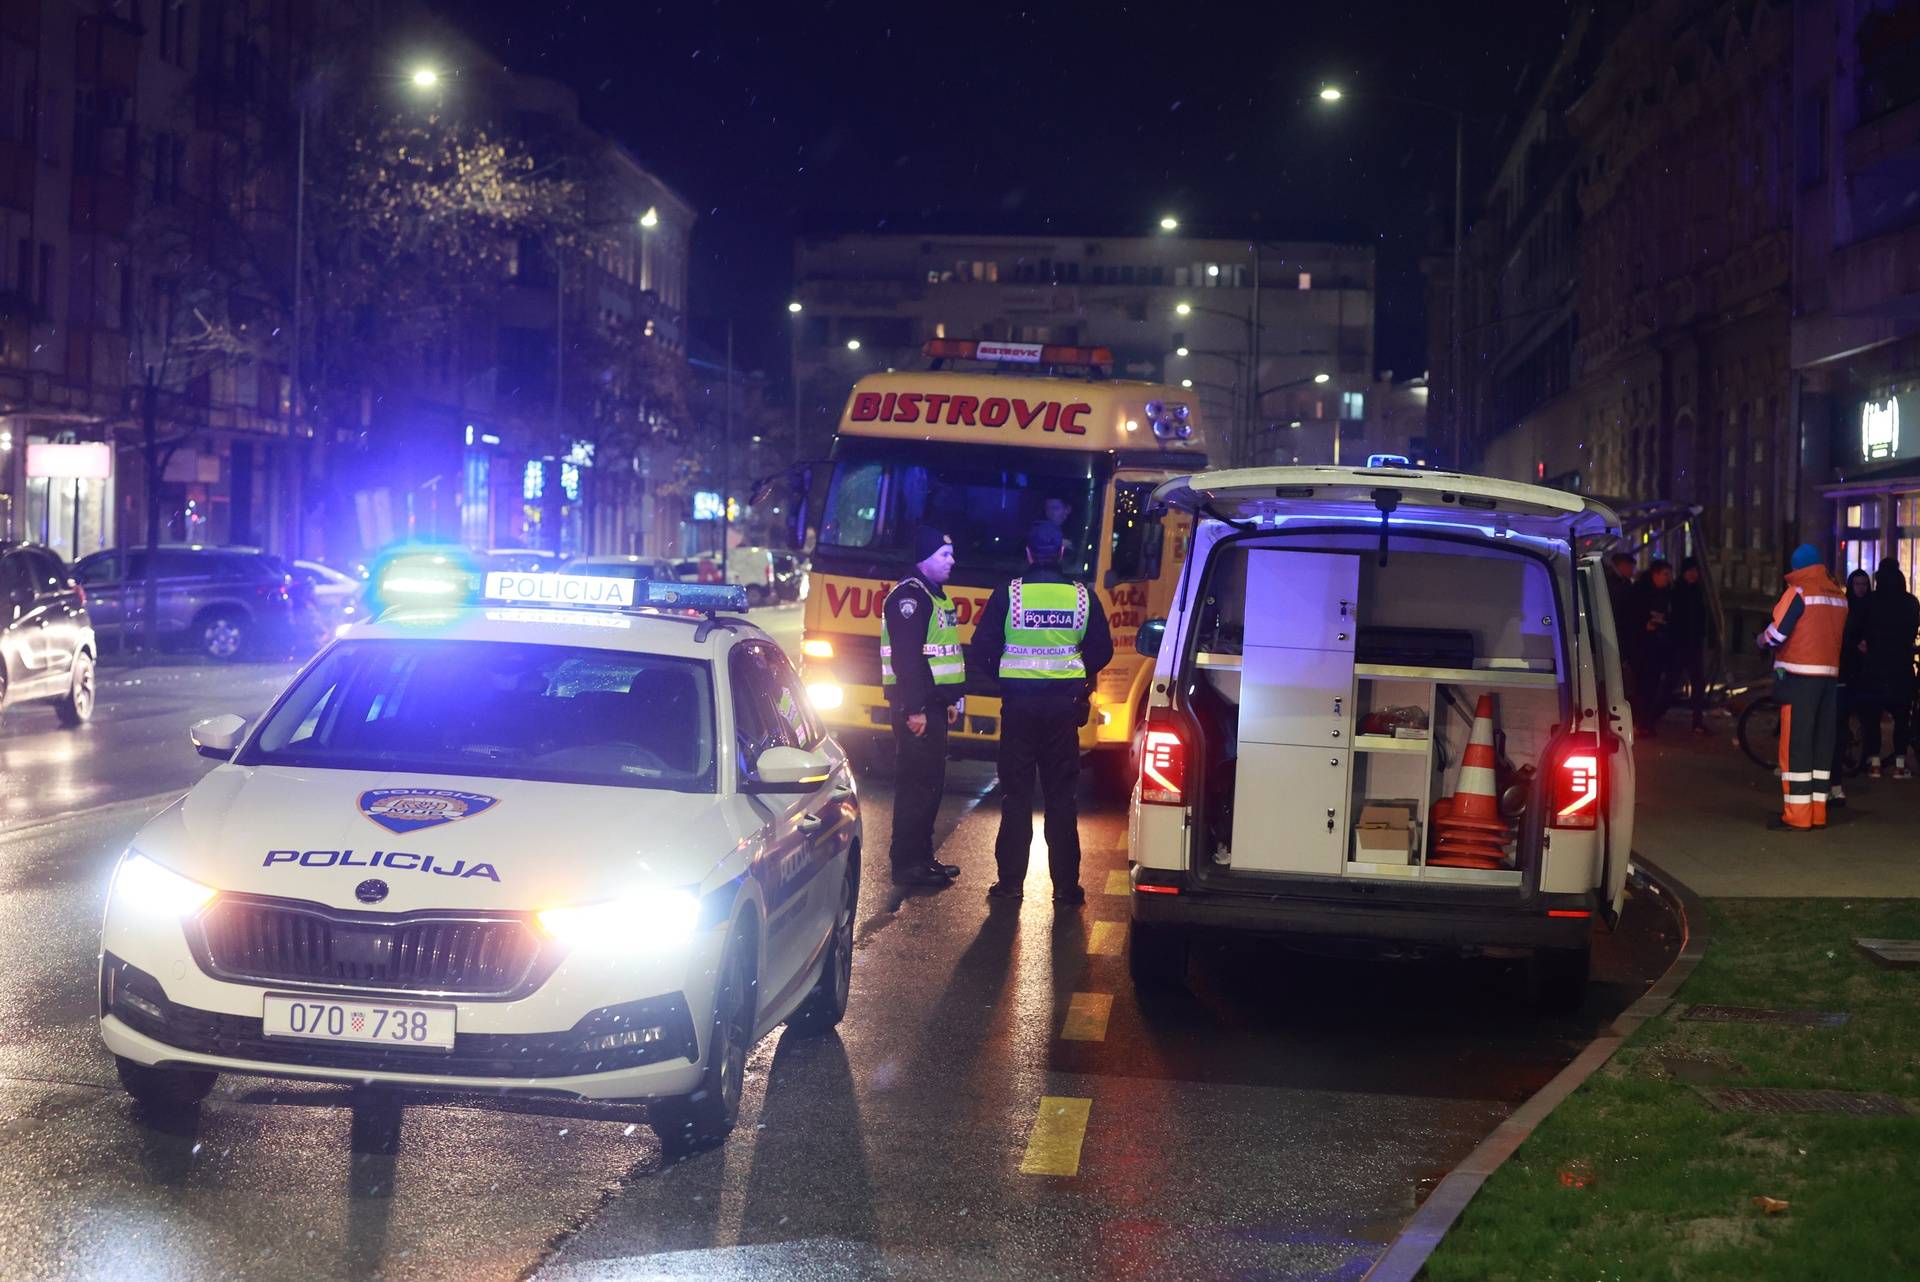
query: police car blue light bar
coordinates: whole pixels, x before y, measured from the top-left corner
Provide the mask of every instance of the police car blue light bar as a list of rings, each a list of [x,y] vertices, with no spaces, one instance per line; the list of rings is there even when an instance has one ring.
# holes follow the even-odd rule
[[[695,611],[708,614],[720,612],[745,612],[749,605],[745,586],[736,584],[690,584],[648,580],[635,584],[642,594],[636,605],[659,609]]]
[[[1408,457],[1402,454],[1369,454],[1366,465],[1369,468],[1407,468],[1412,466]]]

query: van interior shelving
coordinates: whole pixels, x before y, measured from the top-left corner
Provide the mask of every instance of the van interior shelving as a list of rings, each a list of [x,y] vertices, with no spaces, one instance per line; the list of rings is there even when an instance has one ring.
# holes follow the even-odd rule
[[[1500,867],[1461,867],[1435,863],[1434,803],[1453,795],[1480,696],[1491,695],[1502,780],[1519,781],[1503,815],[1517,827],[1534,799],[1525,768],[1539,763],[1564,707],[1551,581],[1544,566],[1519,553],[1427,546],[1417,537],[1398,539],[1384,567],[1369,545],[1336,534],[1285,539],[1258,537],[1219,556],[1201,602],[1191,702],[1212,762],[1201,824],[1211,844],[1211,866],[1238,876],[1313,876],[1519,887],[1526,876],[1510,833]],[[1449,602],[1436,628],[1433,600]]]

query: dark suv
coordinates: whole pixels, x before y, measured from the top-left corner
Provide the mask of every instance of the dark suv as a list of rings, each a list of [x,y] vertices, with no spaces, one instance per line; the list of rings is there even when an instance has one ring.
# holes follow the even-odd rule
[[[194,649],[215,660],[232,661],[252,654],[281,655],[301,641],[289,576],[277,559],[252,550],[193,547],[161,547],[157,552],[159,644]],[[75,565],[75,574],[85,591],[99,638],[123,645],[141,638],[144,626],[147,556],[145,549],[124,549],[90,554]]]
[[[72,727],[85,723],[93,712],[96,645],[85,597],[59,555],[42,546],[0,540],[0,711],[28,702],[52,701],[62,724]]]

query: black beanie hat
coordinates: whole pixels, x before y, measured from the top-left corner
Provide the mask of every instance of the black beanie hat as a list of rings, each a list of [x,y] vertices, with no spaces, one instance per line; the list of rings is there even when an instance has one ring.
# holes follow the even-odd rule
[[[928,526],[921,526],[916,529],[913,542],[913,562],[916,566],[931,557],[942,547],[951,543],[951,539],[940,531]]]

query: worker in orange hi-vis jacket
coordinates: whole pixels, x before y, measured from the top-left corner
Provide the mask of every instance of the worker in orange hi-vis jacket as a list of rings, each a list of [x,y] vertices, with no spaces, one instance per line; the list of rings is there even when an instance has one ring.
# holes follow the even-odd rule
[[[1825,827],[1837,725],[1839,662],[1847,618],[1846,596],[1823,563],[1817,547],[1804,543],[1793,552],[1786,588],[1773,611],[1771,621],[1757,639],[1762,648],[1773,650],[1776,695],[1781,705],[1780,763],[1784,802],[1782,815],[1769,821],[1768,827],[1793,832]]]

